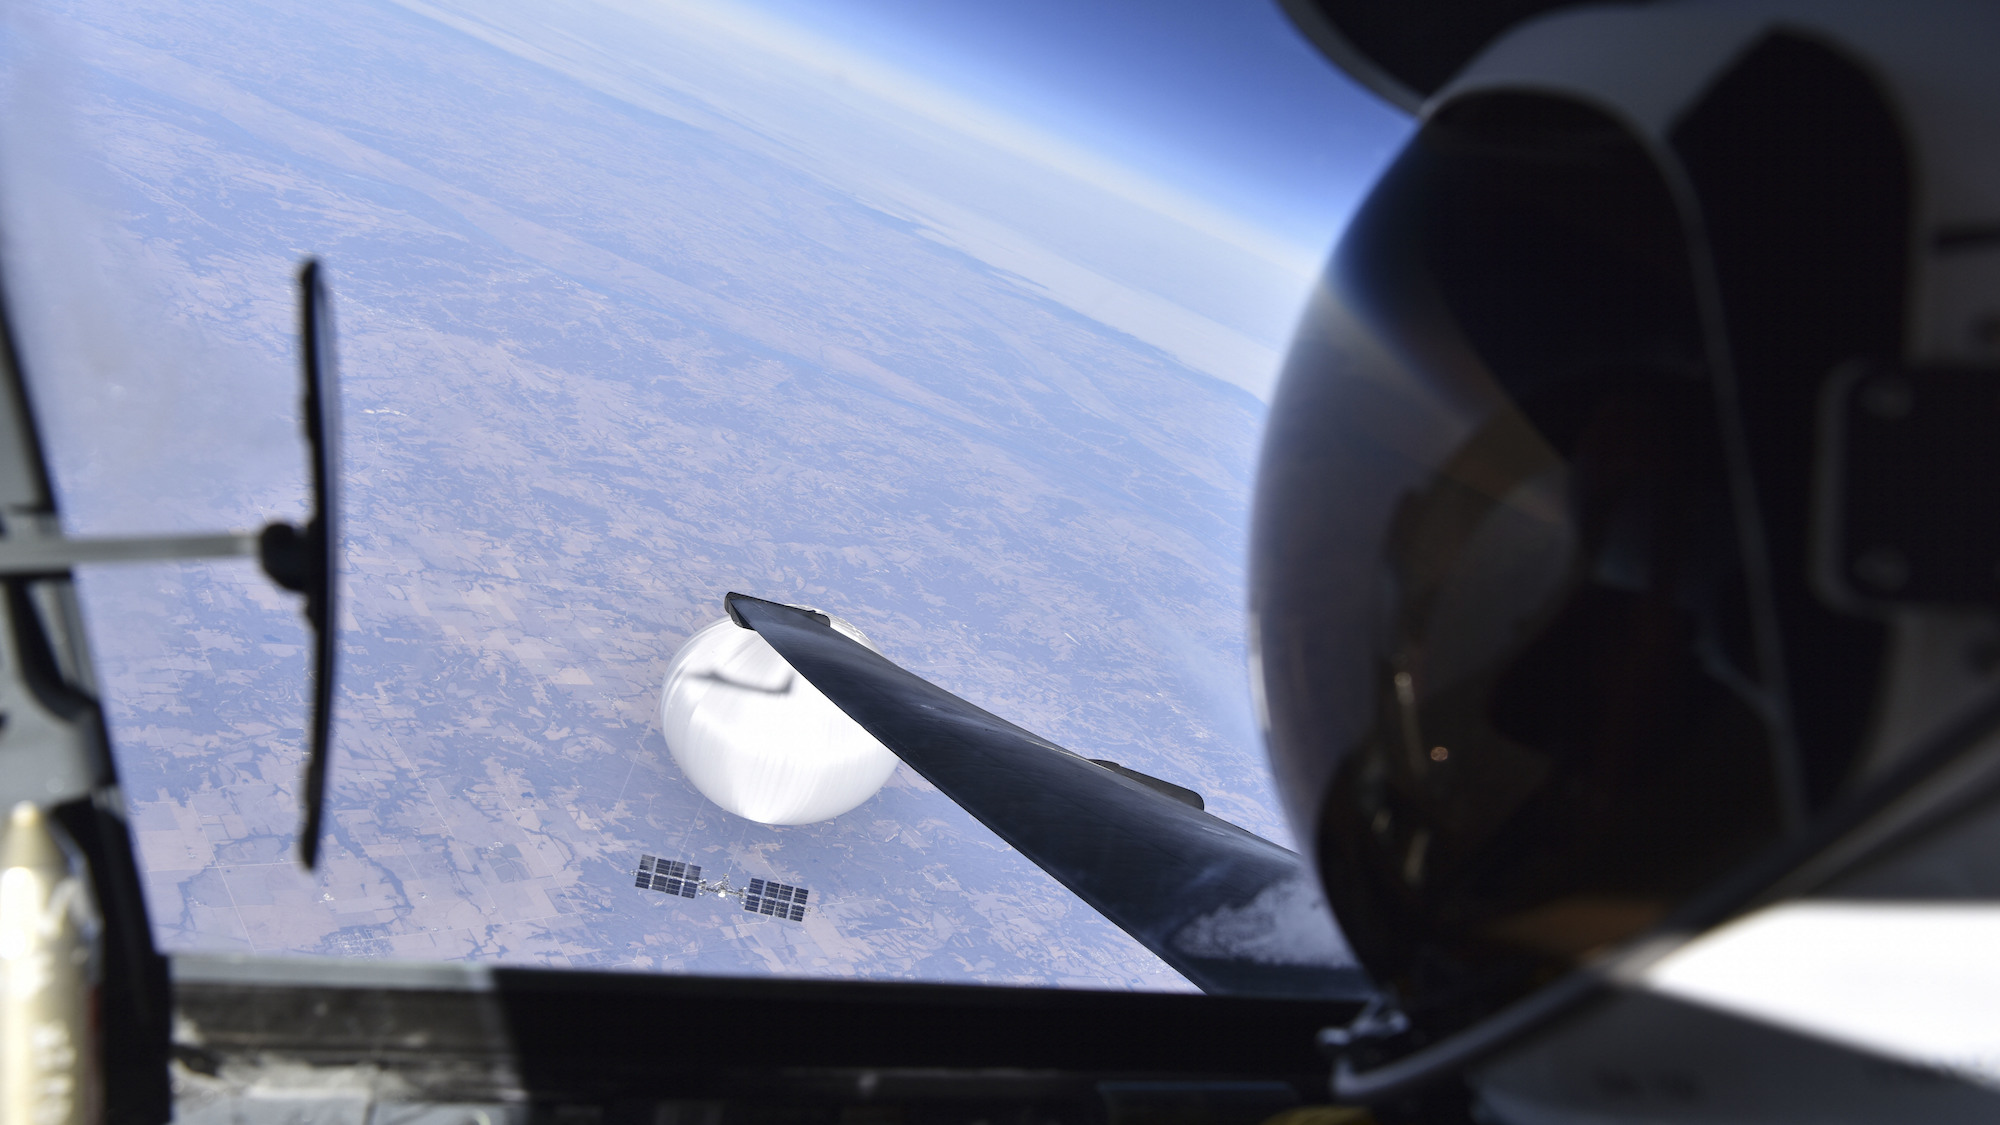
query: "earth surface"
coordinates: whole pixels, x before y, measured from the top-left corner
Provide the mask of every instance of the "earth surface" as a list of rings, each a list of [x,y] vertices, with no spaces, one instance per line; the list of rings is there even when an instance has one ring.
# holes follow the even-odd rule
[[[291,275],[306,254],[327,263],[340,333],[345,523],[337,741],[321,870],[307,875],[292,860],[307,667],[297,603],[246,562],[90,569],[83,593],[158,939],[166,949],[458,959],[716,974],[791,974],[1123,988],[1187,988],[1177,975],[906,769],[855,811],[821,824],[767,828],[709,805],[676,772],[654,717],[662,672],[684,639],[719,616],[726,590],[815,605],[852,620],[902,665],[1060,744],[1198,789],[1216,814],[1289,844],[1250,716],[1244,652],[1243,551],[1261,404],[1312,267],[1210,214],[1095,172],[1086,155],[1037,156],[1030,139],[742,10],[664,5],[109,0],[21,5],[9,17],[6,187],[9,292],[72,531],[241,528],[302,514]],[[798,924],[632,888],[641,853],[811,888],[815,908]]]

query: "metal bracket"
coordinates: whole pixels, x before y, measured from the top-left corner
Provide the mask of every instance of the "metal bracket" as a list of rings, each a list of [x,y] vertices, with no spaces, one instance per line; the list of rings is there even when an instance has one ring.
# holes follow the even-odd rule
[[[2000,369],[1963,367],[1901,367],[1863,360],[1842,365],[1829,378],[1822,393],[1816,470],[1812,576],[1823,598],[1847,611],[1878,613],[1905,606],[2000,605]]]
[[[1378,996],[1369,1001],[1349,1023],[1343,1026],[1323,1028],[1317,1033],[1317,1043],[1323,1053],[1335,1056],[1344,1055],[1348,1049],[1361,1044],[1392,1038],[1409,1030],[1410,1024],[1404,1013]]]
[[[60,537],[40,538],[0,538],[0,577],[59,574],[76,565],[236,557],[258,557],[260,537],[255,533],[232,532],[219,534],[72,539]]]

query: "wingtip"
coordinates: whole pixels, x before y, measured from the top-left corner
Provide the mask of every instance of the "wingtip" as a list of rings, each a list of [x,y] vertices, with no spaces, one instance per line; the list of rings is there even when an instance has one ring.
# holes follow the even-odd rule
[[[755,626],[746,620],[740,611],[745,604],[771,607],[807,615],[822,625],[831,626],[831,618],[826,614],[808,607],[793,605],[755,597],[732,591],[725,594],[724,609],[730,620],[740,628],[755,631]]]
[[[736,592],[732,591],[725,594],[724,603],[724,609],[729,619],[740,628],[754,631],[754,627],[743,618],[739,608],[739,603],[746,600],[755,601],[761,601]]]

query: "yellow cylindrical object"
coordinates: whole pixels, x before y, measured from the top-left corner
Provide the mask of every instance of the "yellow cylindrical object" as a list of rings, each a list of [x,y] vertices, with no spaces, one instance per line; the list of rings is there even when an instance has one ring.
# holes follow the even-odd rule
[[[14,806],[0,848],[0,1125],[97,1125],[102,1113],[102,1089],[94,1024],[97,926],[86,872],[58,838],[46,815],[31,801]]]

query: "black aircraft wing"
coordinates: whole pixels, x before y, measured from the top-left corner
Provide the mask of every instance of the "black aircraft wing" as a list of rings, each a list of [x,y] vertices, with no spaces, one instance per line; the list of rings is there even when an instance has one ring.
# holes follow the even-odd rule
[[[756,631],[801,675],[911,767],[1036,864],[1206,992],[1231,995],[1360,998],[1372,992],[1341,938],[1302,857],[1218,818],[1130,771],[1102,766],[974,706],[835,631],[823,614],[731,592],[724,603],[734,623]]]

